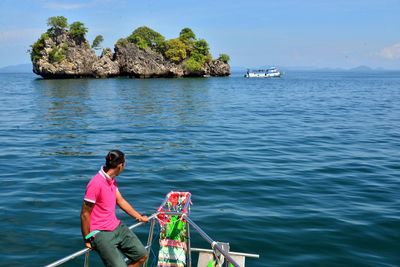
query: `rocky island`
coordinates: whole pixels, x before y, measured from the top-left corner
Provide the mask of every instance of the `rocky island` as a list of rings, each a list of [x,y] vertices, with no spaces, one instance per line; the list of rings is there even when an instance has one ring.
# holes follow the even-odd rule
[[[75,78],[90,77],[103,78],[121,76],[140,78],[165,77],[193,77],[216,76],[230,76],[229,55],[221,54],[217,59],[213,59],[209,51],[208,43],[203,39],[198,39],[190,28],[182,29],[178,38],[167,40],[159,33],[145,26],[137,28],[128,37],[119,39],[114,46],[114,52],[109,48],[101,48],[103,37],[99,34],[91,45],[85,37],[88,30],[82,22],[75,22],[69,25],[66,18],[62,16],[48,18],[47,24],[50,28],[32,45],[30,50],[33,72],[45,78]],[[97,56],[95,50],[103,49],[101,55]]]

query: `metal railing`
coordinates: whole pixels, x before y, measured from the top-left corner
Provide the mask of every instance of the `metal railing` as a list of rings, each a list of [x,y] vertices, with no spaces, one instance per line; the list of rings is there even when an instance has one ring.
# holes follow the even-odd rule
[[[184,215],[184,216],[188,223],[210,244],[213,250],[216,250],[220,252],[227,260],[230,263],[235,267],[240,267],[232,257],[215,241],[209,237],[206,233],[185,214]]]
[[[252,258],[258,258],[261,257],[257,254],[246,253],[238,252],[229,251],[229,255],[236,256],[240,256]],[[197,248],[191,248],[191,251],[194,252],[202,252],[213,253],[214,251],[209,249]]]
[[[85,248],[70,255],[56,261],[50,264],[45,266],[46,267],[54,267],[62,265],[62,264],[71,260],[84,254],[86,254],[85,257],[85,261],[84,265],[85,267],[88,266],[89,254],[92,250],[88,248]],[[144,224],[144,222],[140,222],[130,226],[129,229],[131,230],[135,228]],[[150,220],[155,218],[157,214],[154,214],[149,217]]]
[[[219,251],[227,260],[231,264],[235,267],[240,267],[236,262],[229,254],[229,252],[225,251],[218,243],[211,238],[196,224],[188,217],[188,215],[181,212],[166,212],[168,213],[160,212],[164,214],[174,215],[178,215],[183,216],[190,226],[194,228],[211,246],[214,251]],[[65,257],[45,266],[46,267],[54,267],[59,266],[75,258],[85,254],[85,259],[84,266],[87,267],[89,263],[89,253],[93,250],[86,248]],[[152,220],[151,224],[148,238],[147,249],[150,249],[151,243],[153,236],[155,222],[155,218],[159,214],[157,213],[150,215],[149,219]],[[143,222],[139,222],[129,227],[131,230],[135,228],[144,224]],[[192,257],[188,256],[188,266],[191,267],[191,258]],[[188,250],[188,254],[191,254],[190,248],[190,244],[189,242]]]

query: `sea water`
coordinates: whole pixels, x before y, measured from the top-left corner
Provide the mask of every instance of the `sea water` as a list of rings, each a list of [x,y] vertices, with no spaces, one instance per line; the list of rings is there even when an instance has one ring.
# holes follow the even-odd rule
[[[45,80],[31,74],[0,74],[0,172],[1,176],[0,199],[0,266],[43,266],[83,248],[80,226],[80,210],[87,182],[100,168],[109,149],[120,149],[126,153],[127,161],[126,169],[117,179],[120,192],[139,212],[152,215],[170,190],[191,191],[192,198],[191,218],[216,241],[229,242],[231,251],[259,254],[261,258],[245,260],[248,266],[400,266],[400,72],[302,72],[289,71],[280,79],[244,79],[241,73],[223,78],[171,79],[131,79],[125,78],[103,79]],[[192,229],[192,247],[211,247]],[[146,243],[148,226],[134,230]],[[135,222],[118,209],[117,214],[128,226]],[[91,252],[91,266],[102,266],[98,256]],[[83,257],[79,257],[64,266],[82,266]],[[153,262],[157,251],[150,254]]]

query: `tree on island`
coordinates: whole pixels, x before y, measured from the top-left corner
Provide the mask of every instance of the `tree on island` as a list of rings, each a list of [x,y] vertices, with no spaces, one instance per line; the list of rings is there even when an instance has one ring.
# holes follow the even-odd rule
[[[133,31],[131,35],[127,37],[127,40],[135,44],[140,48],[145,50],[148,46],[152,49],[156,49],[161,47],[165,41],[165,38],[159,33],[146,26],[142,26]]]
[[[92,48],[96,50],[98,50],[102,48],[101,45],[101,44],[104,40],[103,36],[101,35],[97,35],[94,40],[92,44]]]
[[[63,16],[56,16],[48,18],[47,23],[47,24],[50,28],[48,29],[47,33],[51,34],[55,34],[62,31],[62,30],[66,30],[68,26],[67,18],[66,18]]]
[[[218,59],[225,63],[227,63],[231,60],[230,59],[229,55],[225,54],[220,54]]]
[[[42,58],[42,52],[45,46],[45,41],[55,36],[62,34],[67,34],[80,43],[85,42],[85,35],[88,30],[83,23],[78,21],[73,23],[69,25],[67,19],[63,16],[54,16],[47,19],[47,24],[50,28],[46,31],[48,32],[42,34],[40,38],[32,45],[30,50],[31,58],[32,62],[36,62]],[[50,51],[48,51],[49,62],[54,63],[62,62],[65,58],[68,47],[68,43],[62,43],[60,44],[54,45]]]
[[[179,39],[184,43],[186,44],[186,46],[187,54],[189,55],[193,49],[194,43],[196,40],[196,36],[190,28],[186,28],[182,29],[179,35]]]
[[[195,40],[193,43],[193,47],[188,60],[184,63],[184,67],[189,71],[192,72],[196,72],[201,71],[205,63],[207,63],[211,62],[212,58],[212,57],[209,51],[209,46],[207,42],[203,39],[199,39],[201,40]]]
[[[179,39],[186,43],[189,42],[194,41],[196,40],[196,36],[190,28],[186,28],[182,29],[179,35]]]
[[[165,42],[165,51],[164,53],[165,57],[176,63],[178,63],[185,59],[187,56],[186,49],[187,51],[187,46],[178,38],[174,39],[172,39]]]
[[[84,25],[82,22],[77,21],[72,23],[69,28],[69,32],[72,37],[80,41],[84,41],[85,37],[85,35],[88,31],[88,30]]]

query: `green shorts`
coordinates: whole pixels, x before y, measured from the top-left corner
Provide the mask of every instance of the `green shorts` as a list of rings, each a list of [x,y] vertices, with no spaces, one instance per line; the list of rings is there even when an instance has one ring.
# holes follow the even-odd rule
[[[102,260],[105,266],[110,267],[118,267],[122,266],[126,267],[127,265],[124,260],[124,256],[133,262],[138,260],[147,255],[147,251],[141,242],[138,238],[125,224],[121,223],[114,231],[102,231],[96,234],[95,238],[93,239],[92,244],[94,248],[98,253]]]

